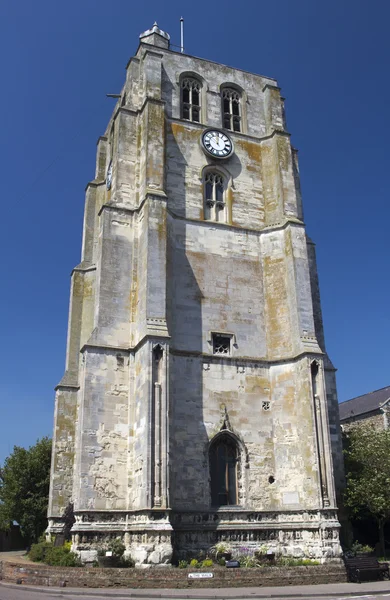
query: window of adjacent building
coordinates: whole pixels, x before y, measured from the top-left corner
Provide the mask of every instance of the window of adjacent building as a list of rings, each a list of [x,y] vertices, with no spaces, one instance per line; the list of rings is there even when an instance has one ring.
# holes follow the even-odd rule
[[[225,335],[217,333],[213,333],[212,338],[213,354],[218,355],[231,355],[231,347],[232,335]]]
[[[204,182],[204,215],[205,219],[220,222],[226,222],[226,205],[224,195],[224,177],[219,173],[210,171],[205,173]]]
[[[223,435],[211,446],[209,455],[210,463],[211,495],[211,501],[213,506],[237,505],[237,469],[238,457],[237,446],[234,439],[229,435]]]
[[[224,88],[222,91],[222,103],[223,123],[223,127],[232,131],[238,132],[242,132],[241,95],[237,90],[230,88]]]
[[[181,80],[181,118],[196,122],[200,122],[201,100],[201,83],[196,78],[186,77]]]

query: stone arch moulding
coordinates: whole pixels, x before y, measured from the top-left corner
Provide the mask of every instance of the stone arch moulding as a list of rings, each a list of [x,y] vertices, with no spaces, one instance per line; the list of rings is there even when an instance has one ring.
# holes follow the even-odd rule
[[[176,74],[176,84],[180,86],[182,79],[186,77],[190,77],[196,79],[197,79],[201,82],[202,86],[205,90],[207,92],[209,88],[207,81],[200,74],[195,71],[187,70],[189,71],[180,71],[182,72]]]
[[[232,82],[227,81],[220,84],[219,89],[219,94],[221,101],[221,117],[223,120],[222,99],[222,94],[224,89],[230,89],[234,90],[240,94],[241,100],[240,104],[241,106],[241,129],[240,133],[246,134],[248,132],[247,121],[247,111],[248,99],[247,94],[244,88],[237,84]]]
[[[227,442],[234,444],[236,451],[236,505],[245,508],[247,496],[247,469],[249,466],[249,457],[247,449],[240,436],[235,433],[231,429],[223,428],[214,435],[209,441],[206,446],[207,466],[209,478],[210,507],[216,507],[213,496],[213,475],[215,478],[215,473],[212,473],[211,455],[214,448],[219,442],[223,442],[225,437]],[[229,509],[229,504],[220,504],[219,508]]]
[[[215,434],[212,437],[209,441],[206,446],[206,453],[208,453],[210,448],[218,439],[224,435],[229,435],[236,443],[238,448],[242,454],[244,458],[244,465],[247,466],[249,465],[249,454],[246,446],[242,438],[242,436],[238,434],[234,428],[230,426],[230,428],[222,428]]]
[[[205,176],[208,171],[215,171],[220,173],[225,179],[227,183],[227,189],[230,187],[234,188],[233,176],[227,168],[219,163],[217,164],[214,162],[202,166],[199,171],[199,179],[202,183]]]
[[[226,168],[218,164],[211,163],[203,166],[200,172],[200,179],[202,188],[203,202],[203,219],[211,222],[220,222],[226,224],[232,224],[232,190],[234,189],[232,176]],[[212,173],[218,175],[222,178],[223,188],[223,206],[224,206],[222,219],[210,218],[206,216],[206,181],[208,173]]]
[[[182,82],[186,77],[191,78],[197,80],[201,84],[200,97],[200,120],[199,124],[207,124],[207,92],[209,88],[207,81],[199,74],[194,71],[184,71],[176,74],[176,83],[178,88],[179,98],[179,117],[182,118]]]

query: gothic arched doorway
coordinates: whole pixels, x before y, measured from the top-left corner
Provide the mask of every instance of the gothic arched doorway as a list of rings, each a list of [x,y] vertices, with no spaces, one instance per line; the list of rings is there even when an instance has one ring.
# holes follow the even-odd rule
[[[232,436],[228,434],[218,435],[216,440],[211,444],[209,452],[210,477],[211,485],[211,502],[212,506],[219,506],[238,505],[237,480],[238,448],[236,442]]]

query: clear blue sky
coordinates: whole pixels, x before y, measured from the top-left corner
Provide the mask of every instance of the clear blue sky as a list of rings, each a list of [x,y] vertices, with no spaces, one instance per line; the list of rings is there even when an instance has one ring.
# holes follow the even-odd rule
[[[288,126],[299,155],[307,231],[316,244],[328,352],[338,370],[339,400],[344,400],[390,384],[389,243],[389,114],[390,2],[386,0],[252,0],[213,2],[202,0],[196,2],[107,0],[3,0],[0,6],[1,113],[2,229],[0,238],[2,266],[0,373],[0,463],[15,445],[30,446],[39,437],[52,432],[54,387],[63,375],[71,268],[79,263],[85,186],[94,176],[96,140],[103,133],[114,103],[104,95],[119,92],[125,77],[125,65],[137,48],[139,35],[155,21],[179,44],[179,17],[185,17],[185,52],[276,78],[286,99]]]

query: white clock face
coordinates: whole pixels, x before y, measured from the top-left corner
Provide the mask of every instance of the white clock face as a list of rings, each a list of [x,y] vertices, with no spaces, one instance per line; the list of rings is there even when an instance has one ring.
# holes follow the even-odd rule
[[[227,158],[232,154],[233,150],[233,144],[229,137],[224,133],[220,131],[216,130],[206,130],[202,135],[201,142],[202,140],[202,145],[206,152],[212,156],[218,158]]]

